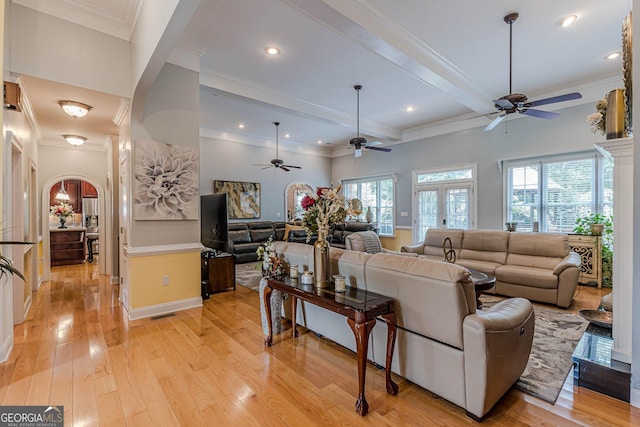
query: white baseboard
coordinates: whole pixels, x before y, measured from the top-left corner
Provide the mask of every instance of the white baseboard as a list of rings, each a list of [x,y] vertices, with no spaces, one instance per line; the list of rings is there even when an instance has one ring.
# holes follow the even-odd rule
[[[2,346],[1,348],[0,346],[0,363],[3,363],[7,361],[10,355],[13,348],[14,341],[14,337],[12,332],[6,339]]]
[[[178,301],[129,310],[128,315],[129,320],[136,320],[149,317],[157,316],[183,310],[191,308],[201,307],[203,304],[201,296]]]
[[[637,389],[632,387],[630,390],[630,404],[635,407],[640,408],[640,389]]]

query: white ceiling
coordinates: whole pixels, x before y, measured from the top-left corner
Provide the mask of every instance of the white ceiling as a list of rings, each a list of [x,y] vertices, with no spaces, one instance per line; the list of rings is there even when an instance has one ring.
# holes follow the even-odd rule
[[[244,143],[272,146],[275,133],[272,121],[280,121],[280,139],[283,150],[322,151],[336,155],[348,153],[348,142],[356,133],[356,95],[353,84],[362,84],[360,131],[370,140],[380,140],[387,146],[466,127],[486,126],[495,115],[468,120],[466,118],[495,112],[492,100],[509,93],[509,27],[502,18],[515,10],[521,15],[513,25],[513,92],[525,93],[532,100],[579,90],[584,99],[540,107],[552,111],[585,102],[594,103],[622,80],[621,59],[606,62],[603,58],[608,52],[621,49],[621,24],[631,7],[631,1],[572,0],[527,2],[512,0],[394,0],[203,0],[182,38],[179,48],[202,53],[199,63],[201,88],[201,134]],[[130,36],[141,0],[68,0],[60,1],[12,0],[33,9],[45,4],[60,4],[56,11],[40,10],[78,23],[96,21],[96,16],[116,17],[95,28],[113,35],[124,25],[123,38]],[[564,29],[555,23],[566,14],[579,15],[575,25]],[[275,58],[264,54],[265,46],[276,46],[283,52]],[[417,108],[410,114],[403,109],[412,104]],[[544,120],[526,116],[525,120],[537,120],[544,127]]]

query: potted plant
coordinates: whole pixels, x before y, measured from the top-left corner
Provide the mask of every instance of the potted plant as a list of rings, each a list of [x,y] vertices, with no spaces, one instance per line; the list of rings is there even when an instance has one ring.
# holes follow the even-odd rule
[[[9,258],[5,256],[0,253],[0,280],[4,278],[5,276],[14,275],[14,274],[21,278],[24,282],[26,280],[22,273],[14,267],[12,262]],[[30,244],[30,242],[14,241],[0,241],[0,246],[5,245]]]
[[[613,238],[612,217],[598,213],[593,213],[576,219],[576,225],[573,230],[576,234],[598,236],[602,236],[601,247],[602,283],[604,287],[612,287]]]

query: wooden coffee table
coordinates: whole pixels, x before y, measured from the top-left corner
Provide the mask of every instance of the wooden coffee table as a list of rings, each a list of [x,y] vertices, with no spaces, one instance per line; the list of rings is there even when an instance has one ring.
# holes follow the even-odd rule
[[[392,309],[393,298],[356,288],[347,287],[345,293],[336,293],[333,288],[317,289],[312,285],[302,285],[295,279],[286,278],[282,280],[269,279],[264,290],[264,306],[266,311],[269,334],[265,341],[267,347],[272,345],[271,293],[273,289],[289,294],[292,306],[292,337],[297,337],[296,322],[296,307],[298,298],[346,317],[348,324],[354,334],[357,351],[357,360],[359,387],[359,392],[356,404],[356,412],[363,416],[367,414],[369,406],[364,395],[369,336],[376,323],[376,318],[380,316],[386,323],[388,328],[386,362],[386,391],[395,396],[398,392],[398,385],[391,380],[391,366],[396,337],[396,316]]]
[[[477,308],[479,309],[482,307],[482,303],[479,298],[483,291],[492,289],[495,285],[496,279],[494,275],[484,273],[480,271],[471,268],[467,268],[471,274],[471,279],[473,283],[475,288]]]

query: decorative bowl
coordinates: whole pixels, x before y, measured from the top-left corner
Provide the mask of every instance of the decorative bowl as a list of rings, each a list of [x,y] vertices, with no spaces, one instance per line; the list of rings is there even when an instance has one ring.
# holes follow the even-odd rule
[[[612,328],[612,313],[608,311],[596,310],[586,310],[582,309],[577,313],[584,318],[594,325],[604,328]]]

